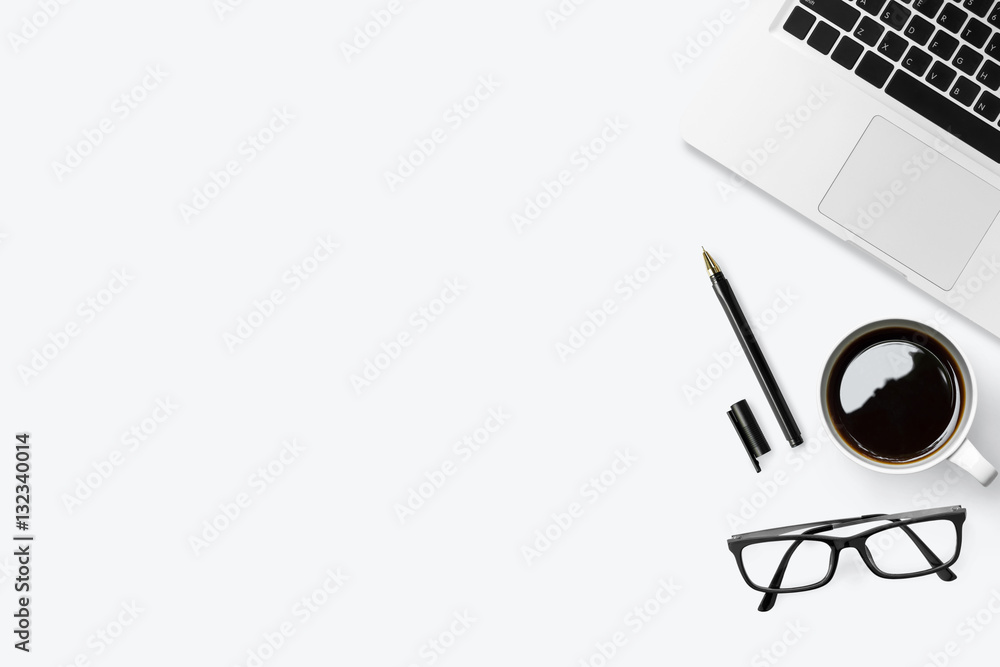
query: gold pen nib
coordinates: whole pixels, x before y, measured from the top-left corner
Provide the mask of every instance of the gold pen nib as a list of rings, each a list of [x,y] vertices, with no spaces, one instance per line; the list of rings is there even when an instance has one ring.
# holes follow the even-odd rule
[[[721,270],[719,266],[708,252],[702,247],[704,259],[708,273],[711,276],[721,273]]]

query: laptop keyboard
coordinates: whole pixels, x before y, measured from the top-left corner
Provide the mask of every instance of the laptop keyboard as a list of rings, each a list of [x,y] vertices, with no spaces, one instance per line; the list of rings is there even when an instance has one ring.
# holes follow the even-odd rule
[[[784,30],[923,117],[975,148],[995,161],[1000,162],[1000,5],[997,0],[801,0],[784,23]]]

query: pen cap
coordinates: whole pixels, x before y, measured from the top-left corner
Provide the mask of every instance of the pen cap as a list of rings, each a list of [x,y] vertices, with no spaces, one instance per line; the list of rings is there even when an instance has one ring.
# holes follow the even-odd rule
[[[770,447],[746,399],[732,405],[728,415],[739,436],[742,443],[756,471],[761,472],[760,466],[757,459],[770,451]]]

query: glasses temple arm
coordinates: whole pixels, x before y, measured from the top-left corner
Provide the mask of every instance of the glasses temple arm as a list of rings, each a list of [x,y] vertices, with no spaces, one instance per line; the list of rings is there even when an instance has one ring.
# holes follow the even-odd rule
[[[805,540],[796,540],[788,549],[780,562],[772,579],[768,587],[773,588],[779,587],[791,558],[797,548]],[[766,612],[773,608],[776,598],[778,594],[769,592],[764,594],[757,611]],[[832,529],[835,524],[827,524],[804,531],[801,535],[810,535]]]
[[[908,525],[898,526],[914,543],[924,557],[932,567],[941,567],[943,563],[918,535],[912,531]],[[943,568],[936,573],[938,577],[944,581],[952,581],[958,578],[949,568]],[[901,520],[892,518],[891,522],[895,523]]]
[[[932,567],[939,567],[944,564],[929,547],[906,524],[898,527],[914,542],[918,549]],[[769,587],[774,588],[779,587],[791,558],[795,551],[804,540],[796,540],[788,550],[781,560]],[[766,612],[773,608],[778,593],[765,593],[758,608],[759,611]],[[810,535],[829,530],[840,525],[839,524],[828,524],[803,531],[802,535]],[[953,581],[958,577],[947,567],[935,573],[944,581]],[[877,518],[885,515],[865,515],[863,519]],[[900,519],[889,519],[894,523],[899,523]]]

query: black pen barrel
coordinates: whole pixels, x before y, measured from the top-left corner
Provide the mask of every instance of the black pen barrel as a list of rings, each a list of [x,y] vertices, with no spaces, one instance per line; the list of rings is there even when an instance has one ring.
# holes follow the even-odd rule
[[[748,360],[780,425],[785,437],[793,447],[803,443],[799,429],[768,365],[751,327],[742,310],[729,283],[721,272],[711,276],[711,281],[716,294],[734,330]]]

